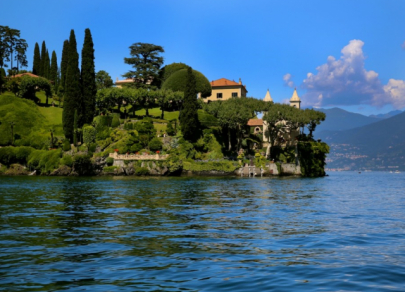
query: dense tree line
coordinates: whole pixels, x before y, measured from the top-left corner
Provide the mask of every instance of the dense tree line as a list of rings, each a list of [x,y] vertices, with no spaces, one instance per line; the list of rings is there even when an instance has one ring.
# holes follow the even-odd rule
[[[114,87],[109,88],[104,88],[97,91],[96,98],[96,104],[97,110],[101,113],[105,113],[112,110],[117,105],[119,113],[122,105],[125,104],[130,105],[134,116],[136,108],[143,108],[146,110],[146,114],[148,117],[148,108],[155,106],[159,106],[161,109],[161,118],[163,119],[165,110],[179,107],[183,99],[183,92],[174,92],[170,90],[147,90],[143,88],[136,88],[126,87],[122,88]]]

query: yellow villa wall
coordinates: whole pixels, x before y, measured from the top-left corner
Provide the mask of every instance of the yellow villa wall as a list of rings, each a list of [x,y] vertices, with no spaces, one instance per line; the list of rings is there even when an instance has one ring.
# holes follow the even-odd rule
[[[223,87],[218,87],[212,88],[212,92],[211,96],[202,99],[204,102],[222,100],[226,100],[232,98],[232,93],[236,92],[237,93],[237,97],[246,97],[246,90],[241,86],[225,86]],[[221,99],[217,99],[217,93],[222,93],[222,97]]]

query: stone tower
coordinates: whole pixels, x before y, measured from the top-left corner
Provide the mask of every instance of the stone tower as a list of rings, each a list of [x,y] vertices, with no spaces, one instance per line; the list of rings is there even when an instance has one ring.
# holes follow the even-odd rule
[[[295,88],[292,96],[290,100],[290,105],[299,109],[300,109],[300,105],[301,101],[299,97],[298,96],[296,89],[297,88]]]

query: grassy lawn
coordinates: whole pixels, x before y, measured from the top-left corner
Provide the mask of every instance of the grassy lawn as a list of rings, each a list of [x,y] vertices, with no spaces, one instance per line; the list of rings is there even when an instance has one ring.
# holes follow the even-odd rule
[[[164,120],[167,120],[178,119],[179,115],[179,111],[167,112],[166,110],[164,113]],[[149,109],[149,114],[151,117],[160,119],[161,115],[161,109],[157,107],[158,108],[153,108]],[[146,110],[144,109],[142,109],[137,111],[134,113],[138,116],[142,116],[146,115]]]
[[[40,92],[37,92],[36,95],[40,100],[40,104],[39,104],[38,108],[41,113],[48,121],[50,125],[61,125],[62,123],[62,115],[63,109],[57,107],[57,102],[54,108],[51,106],[52,102],[52,99],[48,99],[48,101],[49,105],[47,106],[45,105],[46,101],[46,97],[43,91]]]

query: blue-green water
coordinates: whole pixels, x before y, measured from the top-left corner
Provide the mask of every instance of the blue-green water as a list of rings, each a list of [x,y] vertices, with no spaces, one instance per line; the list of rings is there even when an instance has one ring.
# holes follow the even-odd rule
[[[313,179],[292,178],[79,178],[29,177],[0,177],[0,291],[270,291],[405,291],[405,177],[404,173],[331,173],[329,177]]]

